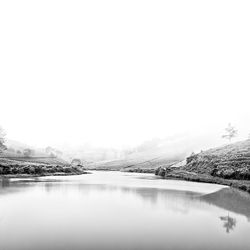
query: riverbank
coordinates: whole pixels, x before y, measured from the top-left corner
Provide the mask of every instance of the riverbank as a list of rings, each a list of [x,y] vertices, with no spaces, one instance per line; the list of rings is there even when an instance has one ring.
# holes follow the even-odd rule
[[[124,169],[120,170],[112,170],[107,168],[103,169],[98,168],[96,169],[91,169],[89,170],[100,171],[116,171],[120,172],[137,173],[143,173],[154,174],[160,176],[165,179],[176,180],[182,180],[194,182],[199,182],[217,184],[229,186],[250,193],[250,181],[246,180],[226,179],[211,176],[204,174],[199,174],[192,172],[185,171],[180,169],[169,172],[166,175],[166,168],[162,167],[157,168],[159,169],[139,169],[141,168],[125,170]]]
[[[53,176],[59,176],[76,175],[87,174],[87,173],[83,167],[79,165],[78,166],[74,166],[67,164],[49,164],[33,162],[31,161],[32,159],[28,162],[21,161],[8,159],[1,159],[0,164],[0,178],[21,178],[30,177]]]
[[[205,174],[199,174],[182,170],[175,170],[169,171],[165,169],[160,168],[156,170],[155,174],[165,179],[169,179],[182,180],[196,182],[210,183],[224,185],[239,189],[246,192],[250,193],[250,181],[248,180],[247,180],[225,179],[217,177],[210,176]]]
[[[119,171],[123,172],[136,173],[152,173],[150,174],[155,173],[155,169],[147,169],[135,168],[133,169],[123,169]]]
[[[103,168],[86,168],[86,170],[95,171],[113,171],[120,172],[137,173],[147,173],[154,174],[155,172],[155,168],[147,169],[139,168],[127,169],[121,168],[123,169],[119,169]]]
[[[36,174],[14,174],[4,175],[0,175],[0,179],[7,178],[34,178],[38,177],[55,176],[68,176],[75,175],[90,174],[90,172],[84,171],[80,171],[82,172],[78,172],[72,173],[74,172],[68,173],[61,173],[63,172],[56,173],[52,173]]]

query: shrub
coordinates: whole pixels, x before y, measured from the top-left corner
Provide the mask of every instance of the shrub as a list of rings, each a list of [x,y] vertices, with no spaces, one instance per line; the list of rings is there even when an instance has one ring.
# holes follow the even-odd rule
[[[3,169],[3,174],[10,174],[11,173],[11,169],[10,166],[4,166]]]
[[[42,172],[42,167],[40,166],[35,166],[35,174],[41,174]]]
[[[23,169],[25,174],[30,174],[30,167],[29,166],[25,166]]]
[[[66,167],[63,169],[65,173],[71,173],[72,171],[72,169],[70,167]]]

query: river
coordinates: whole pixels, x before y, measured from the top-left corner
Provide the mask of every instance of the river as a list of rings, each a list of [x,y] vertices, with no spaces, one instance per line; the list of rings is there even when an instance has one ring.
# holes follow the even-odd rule
[[[174,250],[186,250],[190,249],[203,250],[210,249],[245,250],[250,249],[250,198],[248,194],[219,185],[170,180],[165,180],[150,174],[94,171],[90,174],[77,176],[49,177],[18,179],[7,179],[0,181],[0,250],[122,250],[161,250],[165,249]]]

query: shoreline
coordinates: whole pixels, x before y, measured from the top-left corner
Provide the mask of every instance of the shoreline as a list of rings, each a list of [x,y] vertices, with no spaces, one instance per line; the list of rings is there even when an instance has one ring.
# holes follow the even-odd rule
[[[153,174],[163,179],[170,180],[181,180],[193,182],[207,183],[216,184],[227,186],[246,192],[250,195],[250,181],[246,180],[229,179],[225,179],[217,177],[210,176],[205,174],[200,174],[184,171],[173,172],[167,173],[164,175],[159,174],[161,173],[154,172],[150,169],[135,169],[127,171],[123,169],[118,170],[110,169],[85,169],[88,171],[74,172],[67,173],[63,172],[50,173],[34,174],[10,174],[0,175],[0,180],[5,179],[29,178],[36,178],[50,176],[71,176],[87,174],[93,174],[89,171],[115,171],[127,173],[144,173]]]
[[[33,178],[47,176],[63,176],[76,175],[87,174],[86,170],[83,166],[79,165],[61,164],[45,163],[31,162],[33,161],[28,162],[16,161],[10,159],[6,159],[4,160],[0,159],[0,179],[13,178]]]
[[[52,173],[38,174],[14,174],[0,175],[0,180],[3,179],[7,179],[24,178],[34,178],[50,176],[71,176],[87,174],[92,174],[89,172],[87,172],[83,171],[85,172],[73,173],[62,173],[64,172],[60,173],[61,172],[56,173]]]
[[[224,179],[219,177],[215,177],[204,174],[193,173],[185,171],[176,172],[168,173],[167,174],[163,176],[159,174],[156,174],[156,168],[153,172],[152,169],[142,169],[136,168],[138,169],[128,169],[130,170],[120,169],[115,170],[111,169],[88,169],[90,172],[91,170],[98,171],[117,171],[127,173],[144,173],[153,174],[163,179],[170,180],[181,180],[193,182],[207,183],[216,184],[227,186],[246,192],[250,194],[250,181],[246,180],[228,179]]]
[[[250,181],[245,180],[229,179],[225,179],[217,177],[213,177],[206,175],[188,173],[182,174],[170,173],[163,176],[162,177],[163,179],[170,180],[183,180],[192,182],[196,182],[207,183],[223,185],[238,189],[242,191],[246,192],[250,194]]]

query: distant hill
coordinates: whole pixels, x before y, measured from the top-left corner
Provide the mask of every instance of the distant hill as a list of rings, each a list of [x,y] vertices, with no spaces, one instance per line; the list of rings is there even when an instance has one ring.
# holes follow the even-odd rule
[[[30,149],[32,152],[32,156],[47,157],[49,156],[45,151],[44,149],[35,147],[18,141],[9,139],[7,138],[5,142],[5,144],[7,148],[8,149],[4,151],[0,154],[0,158],[1,156],[12,157],[19,157],[24,156],[23,152],[27,149]]]
[[[111,170],[132,171],[130,172],[136,171],[140,172],[140,170],[147,172],[154,172],[155,169],[160,166],[168,166],[172,164],[176,163],[184,159],[186,155],[186,151],[174,153],[166,150],[166,152],[161,148],[151,148],[151,149],[139,152],[134,152],[121,159],[108,161],[101,161],[93,163],[88,165],[88,168],[104,170]]]
[[[68,165],[68,162],[63,159],[60,157],[51,156],[47,153],[46,153],[44,149],[40,149],[14,140],[6,139],[6,142],[7,150],[3,151],[0,155],[0,164],[14,164],[21,165],[34,164],[59,165]],[[29,157],[25,156],[24,153],[25,149],[29,149],[33,152],[32,153]]]
[[[70,164],[66,161],[60,158],[54,157],[18,157],[0,156],[0,165],[4,165],[2,164],[9,165],[14,165],[12,164],[21,165],[30,165],[28,164],[35,165],[39,164],[52,165],[68,165]]]
[[[8,148],[12,148],[22,150],[26,148],[30,148],[31,146],[21,142],[14,140],[9,139],[7,138],[5,143]]]
[[[187,156],[191,154],[191,152],[200,148],[200,144],[201,138],[198,138],[197,141],[193,138],[191,139],[187,136],[175,136],[167,138],[155,138],[151,140],[147,141],[136,147],[123,151],[118,159],[109,160],[103,161],[95,161],[94,163],[88,164],[88,168],[94,169],[111,170],[116,170],[136,172],[154,172],[155,169],[159,167],[167,167],[174,164],[180,165]]]

